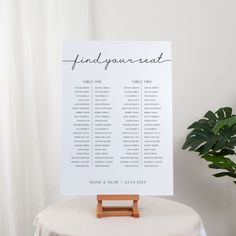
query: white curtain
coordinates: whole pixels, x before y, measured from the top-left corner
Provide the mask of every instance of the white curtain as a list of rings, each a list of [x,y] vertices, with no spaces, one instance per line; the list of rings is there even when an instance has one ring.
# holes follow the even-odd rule
[[[0,57],[0,236],[28,236],[33,235],[33,219],[35,215],[51,202],[59,198],[60,186],[59,180],[60,146],[61,76],[62,41],[68,39],[88,39],[88,1],[82,0],[0,0],[0,33],[1,39],[0,46],[1,50]]]

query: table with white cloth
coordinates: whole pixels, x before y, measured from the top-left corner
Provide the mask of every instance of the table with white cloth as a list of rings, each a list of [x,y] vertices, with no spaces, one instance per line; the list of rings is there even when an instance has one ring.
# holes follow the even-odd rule
[[[126,217],[112,217],[96,218],[96,197],[78,197],[64,199],[48,207],[36,216],[34,223],[35,225],[35,236],[107,236],[158,236],[206,236],[200,216],[191,208],[187,206],[177,202],[163,198],[157,197],[141,197],[139,202],[140,218]]]

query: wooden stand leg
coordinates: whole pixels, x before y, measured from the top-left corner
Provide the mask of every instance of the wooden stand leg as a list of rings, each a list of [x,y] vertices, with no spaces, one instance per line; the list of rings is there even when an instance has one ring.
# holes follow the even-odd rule
[[[97,217],[100,218],[104,217],[105,216],[132,216],[136,218],[137,218],[140,216],[138,206],[139,195],[97,195],[97,202],[98,200],[97,207]],[[102,201],[104,201],[105,200],[132,200],[133,202],[133,206],[102,206]]]
[[[102,210],[103,212],[102,207],[102,201],[100,200],[98,200],[97,209],[97,216],[98,218],[102,218]]]
[[[138,218],[139,216],[138,204],[138,200],[134,200],[133,203],[133,217]]]

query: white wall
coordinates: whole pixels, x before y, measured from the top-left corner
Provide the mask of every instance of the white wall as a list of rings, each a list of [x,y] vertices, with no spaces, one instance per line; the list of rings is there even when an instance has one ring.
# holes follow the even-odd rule
[[[174,120],[174,158],[175,194],[174,199],[192,206],[201,216],[209,236],[234,236],[236,231],[236,187],[230,179],[217,179],[211,176],[212,170],[208,169],[206,162],[193,153],[180,150],[187,133],[186,129],[189,124],[202,116],[209,109],[215,110],[222,106],[232,106],[236,114],[236,57],[236,1],[231,0],[136,0],[91,0],[89,12],[90,39],[97,40],[172,40],[173,52],[173,98]]]

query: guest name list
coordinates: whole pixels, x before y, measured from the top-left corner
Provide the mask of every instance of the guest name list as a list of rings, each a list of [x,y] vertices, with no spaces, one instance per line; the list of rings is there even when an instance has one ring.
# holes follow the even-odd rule
[[[99,193],[136,193],[146,195],[171,195],[173,187],[172,154],[172,122],[171,63],[170,42],[66,42],[64,46],[63,65],[63,133],[62,178],[62,194],[95,195]]]

